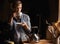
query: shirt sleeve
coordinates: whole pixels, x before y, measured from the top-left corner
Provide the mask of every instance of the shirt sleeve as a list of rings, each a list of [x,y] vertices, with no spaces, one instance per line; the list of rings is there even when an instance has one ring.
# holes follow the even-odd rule
[[[30,18],[31,17],[27,16],[27,24],[29,28],[28,30],[31,31],[31,25]]]

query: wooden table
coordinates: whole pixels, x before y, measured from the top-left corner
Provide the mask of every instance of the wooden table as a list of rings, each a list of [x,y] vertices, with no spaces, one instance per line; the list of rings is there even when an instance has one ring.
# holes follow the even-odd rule
[[[39,42],[32,41],[29,43],[28,43],[27,42],[22,44],[26,44],[51,44],[53,43],[49,43],[49,40],[41,39],[43,40],[39,40]],[[14,42],[10,41],[7,42],[10,44],[14,44]]]
[[[42,39],[44,40],[41,40],[38,42],[31,41],[31,43],[23,43],[26,44],[53,44],[48,42],[50,41],[46,40]]]

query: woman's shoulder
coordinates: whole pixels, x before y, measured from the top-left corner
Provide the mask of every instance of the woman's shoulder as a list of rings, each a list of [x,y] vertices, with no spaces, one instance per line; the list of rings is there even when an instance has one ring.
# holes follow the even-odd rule
[[[29,17],[29,15],[25,13],[22,13],[23,16],[28,17]]]

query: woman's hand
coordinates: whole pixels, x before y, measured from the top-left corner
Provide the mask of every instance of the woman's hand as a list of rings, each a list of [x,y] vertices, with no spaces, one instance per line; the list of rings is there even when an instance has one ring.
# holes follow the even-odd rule
[[[29,28],[26,22],[17,22],[19,23],[15,23],[21,26],[26,29],[30,29]]]

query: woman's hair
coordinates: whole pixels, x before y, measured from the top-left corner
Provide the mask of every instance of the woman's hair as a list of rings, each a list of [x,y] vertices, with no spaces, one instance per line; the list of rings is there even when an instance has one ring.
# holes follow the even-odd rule
[[[20,4],[21,4],[23,3],[19,0],[18,0],[14,2],[13,3],[12,7],[15,8]]]

